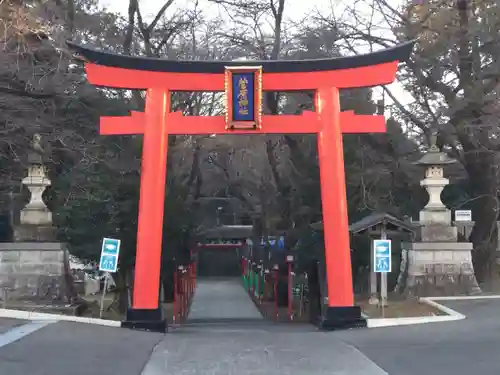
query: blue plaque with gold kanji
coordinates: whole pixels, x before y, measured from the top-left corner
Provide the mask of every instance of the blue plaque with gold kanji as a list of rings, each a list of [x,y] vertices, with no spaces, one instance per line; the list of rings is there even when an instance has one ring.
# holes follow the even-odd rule
[[[254,107],[255,103],[254,80],[254,73],[240,73],[234,74],[233,72],[232,79],[233,90],[232,111],[232,121],[254,121],[255,109]]]
[[[262,108],[262,71],[261,67],[226,67],[226,87],[226,129],[260,129]]]

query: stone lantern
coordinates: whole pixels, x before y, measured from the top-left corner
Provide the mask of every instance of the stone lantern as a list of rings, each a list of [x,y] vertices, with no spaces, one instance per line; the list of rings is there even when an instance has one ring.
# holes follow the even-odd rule
[[[474,272],[471,252],[473,248],[473,244],[469,242],[458,242],[458,229],[453,225],[451,211],[441,202],[441,194],[444,188],[449,184],[449,180],[444,177],[444,166],[457,162],[440,151],[436,144],[436,137],[432,136],[431,146],[426,154],[414,164],[425,167],[425,177],[420,183],[427,191],[429,195],[429,200],[427,204],[419,213],[419,222],[411,222],[416,228],[416,237],[413,243],[402,243],[402,261],[397,290],[407,295],[418,296],[428,296],[474,294],[480,293]]]
[[[44,163],[45,152],[41,145],[41,135],[35,134],[29,151],[27,157],[28,165],[27,176],[22,180],[22,184],[30,191],[30,199],[27,205],[20,211],[19,218],[19,223],[14,228],[14,238],[15,242],[33,241],[42,242],[50,242],[55,240],[55,229],[52,222],[52,214],[46,205],[43,199],[44,191],[52,184],[47,174],[47,169]]]
[[[28,155],[28,163],[29,163],[27,176],[22,180],[22,184],[26,186],[30,192],[30,202],[20,211],[20,224],[29,225],[52,225],[52,214],[43,201],[43,194],[47,188],[51,185],[51,182],[47,175],[47,171],[43,161],[43,150],[40,145],[41,139],[39,135],[35,134],[32,146],[33,150]]]
[[[21,181],[31,193],[29,202],[21,211],[19,215],[19,222],[14,224],[14,243],[0,243],[0,299],[11,308],[26,308],[35,309],[39,308],[66,309],[65,305],[75,297],[75,293],[69,268],[69,253],[66,244],[57,241],[55,229],[52,223],[52,214],[43,201],[43,192],[51,185],[44,162],[45,153],[41,146],[41,135],[35,134],[27,156],[28,162],[27,176]]]
[[[449,180],[444,177],[444,166],[455,163],[457,161],[449,157],[436,146],[434,136],[433,143],[426,154],[414,164],[422,166],[426,168],[425,173],[425,179],[420,182],[420,185],[426,189],[429,196],[429,200],[427,204],[420,213],[419,217],[420,223],[441,223],[447,225],[451,225],[451,211],[445,206],[441,200],[441,194],[444,188],[449,184]]]

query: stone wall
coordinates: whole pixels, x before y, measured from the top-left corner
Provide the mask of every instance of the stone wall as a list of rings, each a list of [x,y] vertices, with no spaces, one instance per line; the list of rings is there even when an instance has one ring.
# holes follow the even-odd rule
[[[401,266],[401,273],[398,282],[397,290],[407,295],[416,296],[471,295],[481,293],[476,281],[472,264],[471,253],[472,243],[408,243],[404,245],[402,257],[404,262]]]
[[[23,243],[0,243],[0,296],[3,301],[6,292],[8,300],[58,301],[68,301],[70,292],[69,284],[71,277],[69,273],[68,251],[65,245],[60,243],[42,243],[27,242]]]

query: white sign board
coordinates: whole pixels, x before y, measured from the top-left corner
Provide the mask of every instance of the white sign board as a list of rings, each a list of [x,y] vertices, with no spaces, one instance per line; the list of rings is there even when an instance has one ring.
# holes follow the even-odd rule
[[[102,245],[101,256],[99,266],[100,271],[113,273],[117,271],[118,261],[120,246],[120,240],[108,238],[104,238]]]
[[[468,222],[472,221],[472,211],[470,210],[455,210],[455,221],[460,222]]]
[[[391,273],[391,240],[373,240],[373,248],[374,254],[373,258],[374,262],[373,268],[376,273]]]

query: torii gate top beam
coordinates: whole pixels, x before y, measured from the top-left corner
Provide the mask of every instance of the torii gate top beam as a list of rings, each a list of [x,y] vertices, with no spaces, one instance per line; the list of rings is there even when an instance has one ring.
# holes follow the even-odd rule
[[[320,87],[354,88],[390,84],[394,79],[398,62],[407,60],[413,48],[415,41],[410,41],[392,48],[372,53],[348,57],[305,60],[247,61],[181,61],[119,55],[95,50],[72,43],[67,44],[85,61],[89,82],[95,85],[113,88],[135,89],[162,88],[172,91],[224,91],[224,74],[226,67],[261,66],[264,76],[263,91],[280,91],[315,90]],[[291,74],[294,79],[286,79]]]

